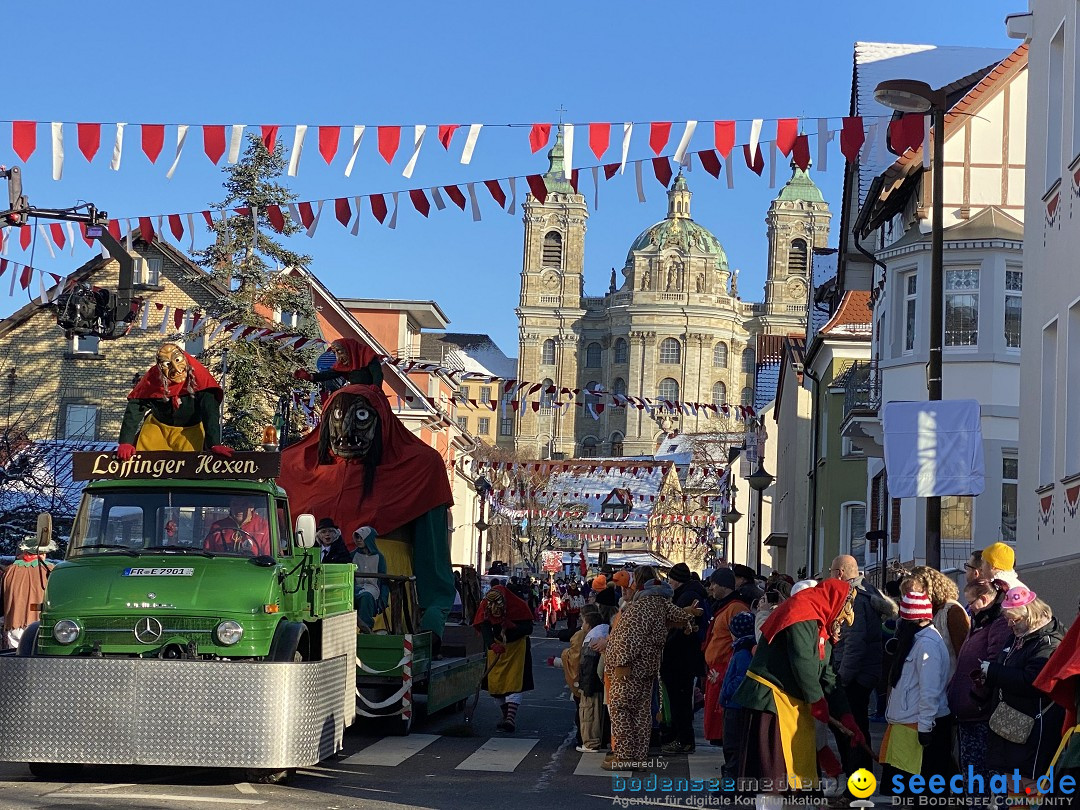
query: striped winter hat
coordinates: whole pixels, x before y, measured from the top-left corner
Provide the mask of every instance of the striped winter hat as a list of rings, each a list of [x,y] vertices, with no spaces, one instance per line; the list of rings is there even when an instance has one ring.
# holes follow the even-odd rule
[[[901,620],[913,621],[932,620],[933,616],[932,605],[927,595],[916,591],[912,591],[903,595],[899,615]]]

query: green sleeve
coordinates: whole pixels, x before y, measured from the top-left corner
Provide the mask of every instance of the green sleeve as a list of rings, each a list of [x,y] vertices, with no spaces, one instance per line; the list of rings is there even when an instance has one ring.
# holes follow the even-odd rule
[[[150,407],[141,400],[130,399],[125,410],[119,436],[119,444],[126,444],[135,445],[138,434],[145,416]]]
[[[347,376],[339,371],[332,369],[328,369],[324,371],[319,371],[311,373],[310,381],[318,382],[322,382]]]
[[[818,624],[814,621],[802,621],[794,624],[782,631],[788,635],[787,651],[789,656],[792,675],[796,686],[806,702],[813,704],[826,695],[823,688],[822,665],[818,651],[819,641]]]
[[[213,446],[221,444],[220,405],[214,393],[208,390],[196,392],[196,404],[205,433],[204,449],[208,449]]]

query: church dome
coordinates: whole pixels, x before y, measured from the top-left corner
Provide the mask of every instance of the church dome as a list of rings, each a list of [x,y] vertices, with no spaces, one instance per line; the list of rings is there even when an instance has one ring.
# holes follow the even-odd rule
[[[715,256],[715,267],[719,270],[728,270],[728,263],[725,251],[716,236],[706,228],[693,221],[690,216],[690,201],[692,194],[688,189],[686,181],[680,171],[668,193],[668,213],[665,219],[658,222],[641,232],[632,243],[627,258],[627,264],[631,263],[635,252],[654,249],[659,250],[675,248],[686,252],[695,251]]]

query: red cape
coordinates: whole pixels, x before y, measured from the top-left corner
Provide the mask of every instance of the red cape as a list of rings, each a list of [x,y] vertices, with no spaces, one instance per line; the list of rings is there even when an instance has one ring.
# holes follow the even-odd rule
[[[837,579],[827,579],[815,587],[805,589],[780,604],[763,624],[761,630],[762,637],[769,642],[781,631],[798,622],[814,620],[820,624],[819,634],[823,639],[827,635],[829,626],[837,619],[848,597],[852,586],[848,583]]]
[[[1066,710],[1066,728],[1076,724],[1076,709],[1075,696],[1077,684],[1076,676],[1080,675],[1080,621],[1071,627],[1060,644],[1050,657],[1033,683],[1034,687],[1047,694]]]
[[[497,585],[491,587],[503,594],[506,606],[506,612],[504,620],[509,622],[528,621],[532,622],[534,618],[526,602],[508,590],[505,586]],[[483,599],[473,621],[473,625],[479,625],[489,620],[487,613],[487,603]]]
[[[365,368],[378,357],[372,349],[353,338],[343,337],[333,341],[332,345],[342,346],[348,354],[349,358],[347,363],[336,362],[331,368],[336,371],[346,372]]]
[[[360,394],[367,398],[378,413],[382,440],[382,459],[377,468],[371,494],[363,495],[365,467],[361,461],[346,461],[335,456],[333,464],[323,465],[318,464],[319,429],[282,451],[281,471],[277,481],[289,494],[294,514],[311,513],[318,519],[330,517],[341,527],[346,544],[354,550],[352,534],[360,526],[371,525],[379,535],[387,535],[434,508],[454,503],[445,463],[437,451],[410,432],[393,412],[385,395],[376,386],[348,385],[333,393],[324,407],[324,414],[330,408],[334,399],[345,394]]]
[[[143,400],[161,400],[167,398],[176,399],[186,391],[186,383],[170,383],[167,394],[162,380],[159,367],[155,364],[144,374],[128,395],[128,399]],[[196,359],[185,352],[185,356],[190,368],[189,374],[193,376],[195,384],[195,391],[211,390],[219,403],[223,400],[223,392],[219,384],[209,371]]]

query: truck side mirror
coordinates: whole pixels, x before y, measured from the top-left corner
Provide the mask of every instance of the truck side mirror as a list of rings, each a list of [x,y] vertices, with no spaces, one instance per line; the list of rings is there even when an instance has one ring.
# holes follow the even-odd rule
[[[302,548],[310,548],[314,546],[316,541],[316,521],[314,516],[310,514],[302,514],[297,517],[295,530],[297,545]]]
[[[36,542],[40,554],[56,549],[52,542],[52,518],[50,513],[46,512],[38,513],[36,528]]]

